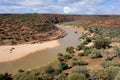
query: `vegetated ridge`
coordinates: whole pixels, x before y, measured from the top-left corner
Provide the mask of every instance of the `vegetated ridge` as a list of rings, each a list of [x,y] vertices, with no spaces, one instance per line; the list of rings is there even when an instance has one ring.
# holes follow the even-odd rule
[[[71,21],[76,18],[74,17],[76,16],[64,15],[47,14],[9,14],[7,15],[0,15],[0,45],[13,45],[25,43],[33,43],[46,41],[60,38],[65,36],[66,34],[65,32],[58,28],[53,25],[56,23],[66,21]]]

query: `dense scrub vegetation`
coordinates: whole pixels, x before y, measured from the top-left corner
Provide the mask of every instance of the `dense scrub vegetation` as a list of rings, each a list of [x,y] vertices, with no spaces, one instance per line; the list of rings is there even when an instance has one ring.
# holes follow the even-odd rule
[[[71,25],[75,26],[79,28],[80,27],[82,27],[86,30],[90,31],[91,33],[95,33],[101,35],[103,37],[118,38],[120,38],[120,34],[119,36],[120,32],[120,21],[119,23],[120,19],[120,16],[82,16],[81,19],[76,21],[64,23],[64,25]]]
[[[62,15],[54,15],[50,14],[52,15],[46,14],[16,14],[12,15],[12,14],[10,15],[0,15],[0,45],[4,45],[6,44],[13,45],[32,41],[32,43],[37,42],[53,39],[56,39],[64,36],[65,34],[66,33],[54,26],[55,23],[66,21],[71,21],[78,18],[76,17],[78,16]]]
[[[120,17],[118,16],[83,16],[82,15],[81,20],[77,21],[64,23],[66,25],[78,26],[77,27],[78,30],[81,26],[82,27],[89,32],[85,33],[82,33],[84,34],[80,37],[81,43],[76,46],[77,47],[68,46],[66,49],[66,53],[58,53],[57,58],[57,59],[55,62],[45,66],[35,69],[23,71],[20,70],[16,75],[6,74],[1,74],[0,76],[0,80],[6,80],[6,77],[10,78],[10,80],[120,80],[120,46],[115,45],[112,43],[116,43],[119,44],[120,32],[119,34],[120,26],[120,22],[119,24]],[[53,19],[49,20],[53,22],[53,23],[61,22],[63,22],[57,18],[54,18],[54,16],[51,16],[47,14],[44,15]],[[69,21],[70,18],[66,18],[65,21]],[[64,20],[65,19],[61,17],[60,19]],[[56,15],[57,17],[60,15]],[[5,76],[5,77],[2,76],[6,75]],[[71,20],[73,19],[72,17]],[[92,42],[92,46],[91,44]]]

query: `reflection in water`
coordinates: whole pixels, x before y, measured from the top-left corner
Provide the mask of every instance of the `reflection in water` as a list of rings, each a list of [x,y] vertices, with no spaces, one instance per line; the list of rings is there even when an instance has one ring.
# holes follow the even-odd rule
[[[59,39],[59,41],[61,45],[57,47],[53,48],[50,48],[45,50],[39,51],[35,53],[30,55],[18,60],[10,62],[5,63],[1,63],[0,66],[0,73],[3,72],[15,73],[20,69],[26,69],[33,68],[33,67],[45,65],[55,60],[57,56],[57,53],[62,52],[60,53],[65,53],[66,47],[69,46],[74,46],[74,47],[79,44],[80,44],[80,41],[78,39],[81,35],[81,33],[77,32],[79,33],[75,33],[75,31],[70,29],[61,27],[61,28],[67,32],[69,34],[63,38]]]

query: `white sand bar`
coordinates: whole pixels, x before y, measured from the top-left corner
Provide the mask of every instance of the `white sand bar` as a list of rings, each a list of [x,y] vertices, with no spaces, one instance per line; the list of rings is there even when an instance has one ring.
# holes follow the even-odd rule
[[[59,40],[52,40],[54,41],[49,41],[41,43],[29,44],[14,45],[8,46],[0,46],[0,62],[7,62],[16,60],[26,56],[32,53],[36,53],[35,52],[49,48],[53,48],[59,46],[60,45]]]

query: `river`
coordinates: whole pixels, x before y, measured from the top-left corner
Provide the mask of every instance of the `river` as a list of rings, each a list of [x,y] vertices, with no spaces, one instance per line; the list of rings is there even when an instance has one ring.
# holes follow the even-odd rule
[[[79,43],[80,45],[80,41],[78,39],[81,35],[81,33],[79,32],[75,33],[75,30],[69,29],[70,28],[60,27],[62,29],[68,33],[64,38],[59,39],[60,45],[60,46],[54,48],[50,48],[45,50],[39,51],[33,54],[27,56],[18,60],[13,61],[4,63],[0,63],[0,73],[6,73],[4,72],[13,73],[11,74],[17,73],[19,69],[23,69],[24,70],[32,68],[39,66],[46,65],[51,62],[55,60],[56,60],[58,52],[59,53],[65,53],[66,48],[67,46],[71,46],[76,47]]]

